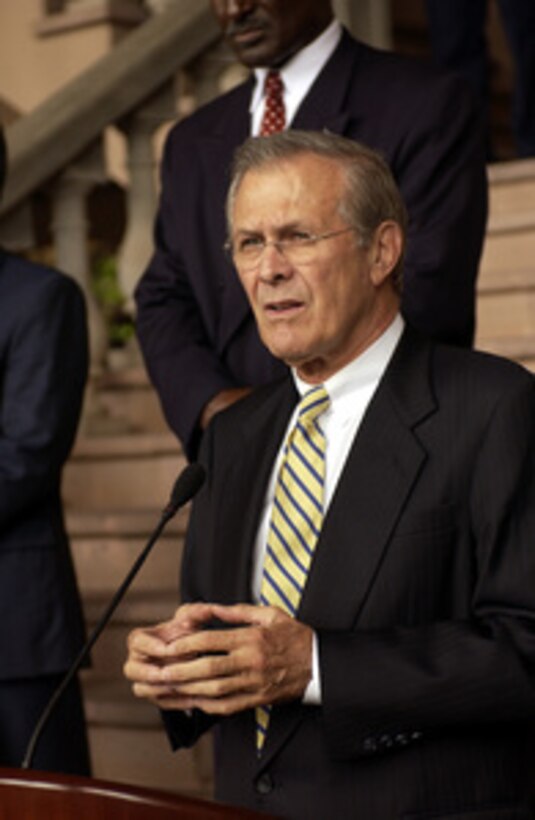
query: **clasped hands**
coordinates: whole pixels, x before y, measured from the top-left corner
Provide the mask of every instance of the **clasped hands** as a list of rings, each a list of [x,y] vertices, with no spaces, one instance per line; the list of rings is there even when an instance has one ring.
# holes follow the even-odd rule
[[[263,704],[274,703],[301,698],[311,677],[313,632],[310,627],[292,618],[278,608],[241,604],[229,606],[206,603],[193,603],[180,606],[172,619],[153,627],[136,629],[128,636],[128,655],[124,667],[124,673],[137,697],[148,699],[160,708],[186,710],[197,708],[209,714],[228,715]]]

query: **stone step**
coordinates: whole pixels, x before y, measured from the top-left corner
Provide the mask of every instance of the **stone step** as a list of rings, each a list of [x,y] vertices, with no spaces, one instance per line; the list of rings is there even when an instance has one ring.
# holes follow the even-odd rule
[[[136,699],[125,680],[95,680],[90,673],[83,673],[84,700],[89,732],[89,739],[94,776],[113,781],[159,788],[205,798],[211,798],[212,768],[211,739],[208,735],[202,738],[193,749],[172,752],[161,723],[158,710],[144,701]]]
[[[527,266],[535,257],[535,210],[532,212],[521,215],[515,214],[511,215],[507,214],[492,219],[492,226],[489,226],[483,249],[480,269],[482,280],[489,274],[493,276],[500,273],[506,276],[523,264]]]
[[[93,593],[112,594],[118,587],[144,548],[160,517],[160,511],[130,510],[107,510],[102,512],[90,511],[70,512],[67,517],[67,526],[70,536],[73,558],[82,595],[89,596]],[[141,568],[131,587],[132,592],[149,591],[176,590],[189,511],[182,508],[174,519],[169,522]]]
[[[168,433],[168,428],[156,393],[151,384],[150,385],[144,366],[140,364],[113,371],[109,371],[100,376],[94,385],[98,394],[100,410],[110,418],[116,420],[122,424],[125,431],[133,433],[145,432]]]
[[[478,279],[478,299],[484,298],[490,295],[495,296],[515,292],[528,292],[535,291],[535,265],[530,268],[526,267],[518,269],[514,268],[506,273],[499,271],[482,271]]]
[[[532,342],[535,337],[535,220],[535,160],[530,159],[490,165],[488,171],[490,187],[490,212],[478,283],[476,346],[519,361],[532,368],[535,355]]]
[[[169,615],[170,600],[173,606],[177,603],[177,588],[175,584],[174,588],[163,591],[159,590],[128,591],[117,609],[115,616],[116,622],[129,625],[144,621],[148,623],[166,619]],[[109,601],[109,593],[100,591],[85,595],[85,612],[87,621],[90,625],[96,622]]]
[[[493,337],[483,338],[478,336],[476,340],[476,348],[508,358],[520,363],[529,369],[535,372],[535,334],[522,337],[516,336],[499,338]]]
[[[91,652],[91,660],[92,666],[90,674],[96,679],[111,679],[120,680],[122,676],[122,669],[126,656],[126,643],[128,634],[133,628],[149,626],[170,619],[179,603],[177,579],[173,589],[148,591],[129,590],[117,608],[110,622],[101,634]],[[88,635],[90,634],[108,606],[113,594],[98,592],[83,596],[83,603]]]
[[[67,510],[83,509],[88,510],[117,508],[143,510],[163,507],[168,499],[176,478],[186,464],[186,459],[176,438],[170,433],[147,433],[103,436],[80,436],[64,471],[63,496]]]
[[[493,219],[499,217],[503,214],[533,212],[535,208],[535,159],[530,159],[491,164],[488,168],[490,213],[491,218],[489,223],[491,227]]]
[[[510,292],[492,293],[478,300],[477,311],[477,336],[479,340],[493,338],[499,339],[503,337],[511,339],[518,338],[519,347],[523,345],[522,340],[535,334],[535,289],[530,290],[514,290]]]
[[[490,204],[487,232],[483,250],[478,287],[480,323],[483,322],[482,332],[485,336],[495,324],[497,336],[514,334],[510,327],[520,321],[518,333],[523,334],[532,330],[534,320],[526,321],[525,317],[532,309],[532,303],[520,304],[519,296],[524,292],[530,294],[535,290],[535,266],[533,262],[535,249],[535,160],[530,159],[492,165],[488,168]],[[488,308],[487,295],[493,297]],[[491,311],[490,316],[485,316],[487,309]],[[502,307],[495,308],[496,303]]]

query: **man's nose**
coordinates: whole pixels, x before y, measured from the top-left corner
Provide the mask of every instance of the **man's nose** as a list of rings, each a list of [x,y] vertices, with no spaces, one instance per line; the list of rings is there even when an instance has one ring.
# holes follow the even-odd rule
[[[282,279],[286,279],[291,275],[292,267],[285,255],[281,246],[276,242],[267,242],[263,249],[258,268],[260,278],[265,282],[273,283]]]
[[[225,9],[228,17],[236,17],[252,9],[256,2],[256,0],[228,0],[224,1]]]

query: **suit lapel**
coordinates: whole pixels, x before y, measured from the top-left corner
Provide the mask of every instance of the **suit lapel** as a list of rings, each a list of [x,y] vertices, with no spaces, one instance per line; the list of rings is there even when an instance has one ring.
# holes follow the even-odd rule
[[[347,108],[348,93],[358,68],[360,50],[361,46],[352,39],[348,33],[344,30],[341,40],[332,56],[318,76],[296,113],[291,127],[295,129],[308,130],[323,130],[342,135],[347,131],[349,122],[359,119],[359,115]]]
[[[249,103],[253,86],[253,80],[249,79],[235,90],[218,121],[214,123],[212,132],[199,138],[199,155],[203,164],[203,178],[209,182],[210,197],[214,205],[212,219],[212,231],[219,239],[222,248],[226,235],[224,205],[230,180],[230,166],[235,150],[250,135]],[[224,273],[219,283],[219,325],[217,329],[217,343],[220,354],[249,313],[249,306],[236,272],[230,262],[218,268]]]
[[[355,625],[388,545],[390,536],[404,509],[427,456],[414,431],[419,422],[433,412],[435,405],[429,381],[430,346],[418,341],[411,331],[405,331],[399,346],[367,410],[353,445],[325,520],[298,616],[318,629],[349,629]],[[327,594],[330,605],[324,606]]]
[[[253,549],[270,474],[290,416],[298,397],[291,379],[287,377],[282,383],[261,393],[268,397],[261,401],[243,426],[240,444],[221,483],[225,499],[219,506],[217,530],[224,543],[233,545],[232,549],[217,551],[214,567],[214,588],[218,590],[218,597],[223,602],[250,601]]]
[[[429,378],[431,348],[410,331],[406,330],[390,364],[369,406],[352,447],[325,520],[297,617],[317,629],[351,629],[358,625],[359,614],[377,574],[395,524],[401,516],[426,459],[426,453],[414,433],[415,426],[436,409]],[[260,764],[265,766],[295,730],[307,707],[283,706],[275,708]]]

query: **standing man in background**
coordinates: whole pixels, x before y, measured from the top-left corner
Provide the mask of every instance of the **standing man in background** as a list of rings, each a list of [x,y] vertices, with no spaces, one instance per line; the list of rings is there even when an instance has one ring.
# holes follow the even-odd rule
[[[489,0],[426,0],[433,54],[437,64],[462,75],[472,87],[482,107],[487,121],[489,152],[492,158],[492,149],[490,137],[490,96],[489,91],[492,69],[489,59],[486,31]],[[514,66],[513,77],[512,126],[517,157],[535,156],[535,3],[531,0],[498,0],[500,15],[509,45]]]
[[[228,201],[229,247],[264,343],[292,372],[217,415],[203,438],[200,457],[208,478],[193,505],[182,570],[182,604],[169,622],[132,632],[125,671],[137,694],[160,706],[173,748],[188,746],[215,724],[216,798],[290,820],[431,820],[529,820],[534,767],[529,748],[535,728],[535,380],[516,364],[493,356],[429,341],[405,324],[399,312],[406,212],[387,165],[374,151],[334,135],[291,131],[264,139],[251,139],[239,149]]]
[[[0,766],[19,766],[39,716],[80,649],[84,639],[83,617],[62,512],[60,485],[62,468],[70,452],[78,424],[88,366],[86,315],[83,294],[73,280],[54,270],[16,257],[0,249],[0,730]],[[90,766],[80,685],[75,678],[59,702],[38,743],[33,765],[37,769],[89,775]],[[0,192],[3,187],[7,161],[4,134],[0,128]]]
[[[333,18],[331,0],[211,0],[224,35],[240,62],[254,71],[250,79],[174,127],[167,141],[162,169],[162,196],[156,224],[156,251],[137,288],[138,332],[149,374],[159,394],[168,423],[181,440],[189,457],[195,457],[201,433],[214,413],[241,397],[250,387],[268,382],[285,370],[262,345],[243,290],[222,248],[225,238],[223,207],[232,153],[249,136],[290,128],[326,130],[360,141],[380,151],[390,164],[407,206],[410,220],[402,311],[414,326],[434,338],[468,347],[473,342],[476,278],[485,226],[487,197],[484,138],[472,101],[460,82],[429,67],[358,43]]]

